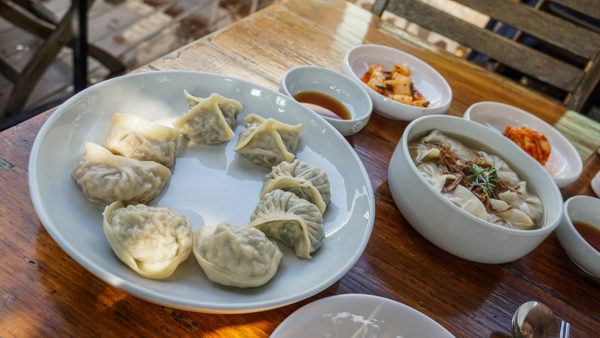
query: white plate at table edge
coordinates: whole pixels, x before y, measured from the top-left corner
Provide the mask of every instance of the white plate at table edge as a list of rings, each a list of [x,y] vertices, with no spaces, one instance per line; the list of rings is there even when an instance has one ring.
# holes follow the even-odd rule
[[[172,71],[159,71],[130,74],[104,81],[88,88],[72,97],[58,107],[47,120],[39,131],[31,151],[28,172],[28,180],[32,201],[37,214],[45,228],[60,247],[87,270],[108,284],[124,290],[137,297],[153,303],[174,308],[198,312],[227,314],[232,313],[246,313],[263,311],[288,305],[317,294],[343,277],[355,264],[362,255],[370,238],[374,223],[375,211],[373,190],[370,180],[362,162],[352,147],[335,128],[325,121],[322,117],[274,90],[237,78],[212,73],[174,70]],[[152,290],[145,289],[126,279],[116,276],[94,262],[87,259],[71,245],[52,223],[41,201],[38,183],[35,177],[38,170],[37,155],[42,144],[53,125],[71,106],[83,97],[96,90],[110,85],[123,79],[149,76],[174,75],[181,74],[193,76],[198,75],[214,76],[244,83],[289,101],[298,106],[312,117],[322,121],[322,126],[338,136],[342,143],[350,152],[360,168],[361,174],[365,182],[366,193],[369,198],[369,212],[372,217],[368,217],[366,229],[359,245],[338,273],[299,294],[283,299],[278,299],[256,303],[244,308],[238,308],[220,304],[204,304],[200,306],[191,302],[185,302],[175,303],[170,299]],[[236,142],[236,137],[235,139],[229,142]]]
[[[431,318],[419,311],[409,306],[394,300],[380,296],[365,294],[356,294],[350,293],[331,296],[317,300],[303,306],[295,311],[284,320],[278,326],[271,335],[272,338],[278,338],[293,337],[295,332],[294,326],[299,326],[307,328],[316,326],[318,323],[311,322],[307,323],[302,323],[306,317],[313,315],[320,316],[330,314],[331,308],[341,307],[336,310],[346,314],[359,316],[364,318],[366,314],[358,314],[358,310],[351,309],[349,302],[353,302],[354,306],[360,307],[367,302],[376,302],[390,306],[404,315],[409,315],[417,318],[423,324],[428,326],[427,329],[433,331],[437,334],[444,334],[444,337],[455,337],[448,330]],[[376,320],[374,313],[369,313],[367,320]],[[429,335],[421,335],[421,337],[432,337]],[[291,333],[286,331],[291,329]],[[324,311],[329,313],[322,313]],[[435,337],[442,337],[438,335]]]
[[[501,114],[495,115],[493,119],[506,121],[506,125],[523,126],[528,127],[540,132],[546,136],[552,148],[550,158],[544,167],[550,174],[556,184],[559,188],[563,188],[576,181],[580,176],[583,170],[583,162],[578,152],[571,142],[559,131],[553,126],[535,115],[517,107],[503,103],[492,101],[482,101],[473,104],[467,108],[463,116],[464,119],[473,121],[481,124],[501,134],[503,131],[497,122],[494,124],[487,121],[474,120],[472,116],[473,112],[477,109],[494,108],[503,111],[508,111],[518,118],[512,118]],[[570,164],[572,168],[570,175],[563,174],[555,175],[550,167],[555,163],[559,162],[564,163],[569,163],[574,159],[575,163]],[[560,155],[555,155],[560,148]],[[491,114],[487,111],[485,114]]]

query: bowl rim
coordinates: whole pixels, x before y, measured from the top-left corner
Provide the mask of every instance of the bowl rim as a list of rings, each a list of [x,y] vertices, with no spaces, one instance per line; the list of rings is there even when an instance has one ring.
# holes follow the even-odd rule
[[[448,106],[452,102],[453,94],[452,88],[444,77],[434,68],[426,62],[419,58],[411,54],[389,46],[374,44],[362,44],[350,49],[345,55],[343,59],[343,63],[348,69],[353,76],[355,81],[359,81],[361,85],[365,88],[370,95],[374,95],[387,102],[392,103],[392,105],[397,105],[397,108],[404,109],[410,108],[429,113],[432,111]],[[434,76],[439,78],[443,84],[443,90],[439,91],[449,93],[446,99],[436,106],[422,107],[418,107],[395,101],[375,91],[362,82],[359,76],[354,72],[350,66],[349,57],[358,50],[368,48],[381,49],[396,53],[421,65],[425,68],[432,72]],[[436,86],[434,87],[438,88],[440,87]]]
[[[561,194],[553,180],[542,166],[536,161],[524,152],[520,153],[522,157],[521,160],[530,161],[536,165],[538,171],[543,172],[541,175],[546,177],[554,193],[560,202],[560,212],[555,218],[546,222],[545,226],[538,229],[529,230],[513,229],[482,220],[458,207],[443,195],[435,190],[431,184],[427,182],[419,172],[414,162],[410,156],[408,145],[408,136],[413,128],[424,121],[431,119],[443,121],[454,120],[461,121],[470,127],[478,129],[495,137],[500,139],[510,147],[514,149],[520,148],[517,145],[478,123],[455,116],[435,115],[430,115],[421,117],[411,122],[404,130],[399,146],[402,146],[404,157],[409,163],[410,168],[420,181],[436,198],[452,208],[460,214],[479,224],[491,229],[511,234],[529,237],[537,236],[547,234],[553,231],[559,225],[563,212],[563,200]],[[499,151],[495,150],[497,155],[503,159],[505,156]]]
[[[521,115],[531,119],[542,125],[549,130],[550,130],[564,143],[571,153],[575,154],[577,159],[575,165],[575,174],[569,176],[559,177],[550,176],[556,181],[567,182],[576,180],[582,173],[583,169],[583,160],[571,142],[559,131],[555,127],[531,113],[523,109],[505,103],[493,101],[481,101],[475,103],[468,107],[463,116],[467,120],[479,123],[471,118],[471,115],[474,110],[480,107],[487,106],[501,106],[506,109],[510,109]]]
[[[600,260],[600,252],[591,245],[577,230],[574,226],[572,219],[568,212],[569,208],[572,203],[576,203],[580,200],[590,200],[600,205],[600,199],[591,196],[581,195],[577,195],[571,197],[564,202],[563,211],[563,217],[565,220],[569,231],[574,233],[576,238],[578,242],[583,242],[584,246],[587,250],[592,252]]]
[[[364,114],[356,114],[357,116],[351,116],[352,118],[348,120],[337,119],[333,119],[323,115],[317,114],[329,122],[335,123],[339,125],[349,125],[363,121],[371,116],[373,111],[373,103],[370,96],[364,88],[358,84],[351,78],[347,75],[328,68],[318,66],[306,65],[300,65],[292,68],[287,71],[282,78],[281,83],[281,87],[284,92],[283,94],[289,97],[294,101],[302,104],[293,97],[287,86],[288,78],[292,73],[301,72],[305,70],[314,70],[328,73],[334,76],[337,76],[342,79],[355,88],[357,88],[367,103],[367,107]],[[360,101],[360,98],[356,99]]]

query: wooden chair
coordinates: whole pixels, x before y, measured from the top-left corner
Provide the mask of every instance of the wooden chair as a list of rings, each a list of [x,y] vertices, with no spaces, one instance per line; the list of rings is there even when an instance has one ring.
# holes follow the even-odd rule
[[[402,17],[428,30],[436,32],[536,79],[568,92],[564,102],[570,109],[581,110],[600,78],[600,34],[551,14],[537,9],[546,1],[540,0],[535,8],[521,3],[507,0],[454,0],[503,23],[510,25],[543,41],[584,59],[587,65],[582,69],[490,31],[468,23],[418,0],[376,0],[371,12],[379,16],[386,10]],[[596,19],[600,19],[600,3],[596,0],[553,0],[551,1]]]
[[[14,84],[10,97],[4,110],[0,110],[0,118],[5,114],[14,115],[22,111],[31,92],[47,68],[53,61],[62,48],[66,46],[73,47],[77,41],[72,27],[76,12],[73,5],[60,20],[56,19],[53,14],[36,0],[0,0],[0,15],[17,26],[45,40],[31,61],[20,71],[7,59],[0,55],[0,73]],[[107,52],[91,44],[88,46],[90,55],[108,68],[112,77],[125,72],[125,65]],[[94,0],[88,0],[89,7],[93,4]]]

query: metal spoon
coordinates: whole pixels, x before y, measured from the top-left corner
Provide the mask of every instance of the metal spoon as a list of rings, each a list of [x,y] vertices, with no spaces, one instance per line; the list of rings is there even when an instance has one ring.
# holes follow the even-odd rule
[[[514,314],[512,322],[512,333],[514,338],[540,338],[544,337],[561,338],[566,338],[570,337],[570,324],[555,316],[549,307],[539,302],[533,301],[529,301],[521,305]]]

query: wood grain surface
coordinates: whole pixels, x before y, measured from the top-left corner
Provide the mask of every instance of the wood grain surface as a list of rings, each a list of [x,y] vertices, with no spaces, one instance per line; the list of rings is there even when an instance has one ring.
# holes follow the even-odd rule
[[[509,334],[512,315],[521,303],[530,300],[541,300],[574,326],[574,336],[593,337],[600,332],[600,282],[582,274],[568,258],[553,234],[532,253],[516,262],[500,265],[488,265],[469,262],[446,253],[423,238],[405,221],[391,199],[387,182],[388,161],[406,123],[390,120],[374,114],[366,129],[348,139],[364,163],[376,193],[376,221],[370,241],[364,254],[351,271],[328,289],[304,301],[279,309],[248,315],[211,315],[175,310],[143,301],[106,284],[89,273],[63,252],[43,228],[32,206],[27,185],[27,167],[29,152],[38,130],[52,112],[47,112],[0,134],[0,270],[0,337],[51,336],[157,336],[260,337],[269,335],[281,321],[301,306],[322,297],[345,293],[375,294],[402,302],[428,315],[459,337],[505,337]],[[455,94],[449,114],[461,115],[470,104],[485,100],[505,102],[525,109],[552,123],[557,123],[565,113],[565,108],[517,85],[404,35],[360,8],[342,1],[293,0],[264,10],[202,40],[189,45],[138,70],[182,69],[213,72],[243,78],[274,89],[286,69],[301,64],[314,64],[339,69],[341,58],[349,48],[362,43],[384,44],[407,51],[427,61],[447,79]],[[586,172],[577,183],[562,192],[566,195],[585,193],[594,170],[600,169],[596,157],[586,161]]]

